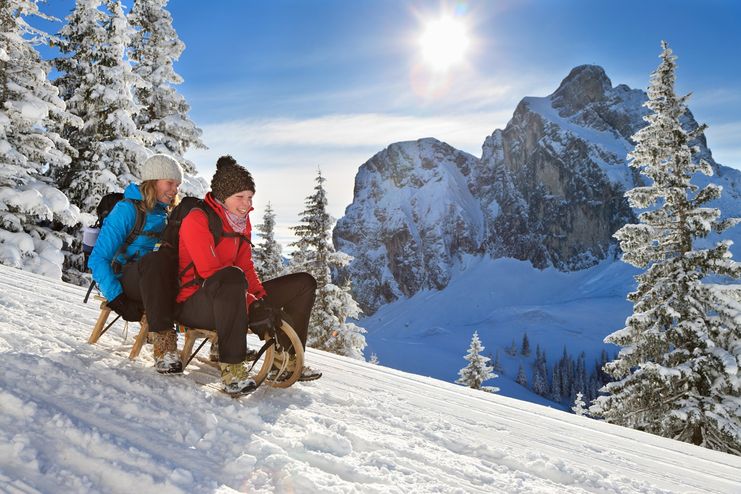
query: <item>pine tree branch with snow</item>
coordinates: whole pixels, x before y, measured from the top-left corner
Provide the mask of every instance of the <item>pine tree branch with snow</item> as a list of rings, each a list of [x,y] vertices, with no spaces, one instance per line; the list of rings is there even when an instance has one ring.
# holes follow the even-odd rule
[[[76,153],[67,140],[54,129],[62,125],[80,127],[82,122],[68,112],[57,90],[48,79],[49,65],[43,62],[33,44],[50,39],[47,34],[30,26],[24,18],[34,16],[46,18],[38,9],[37,2],[33,0],[8,0],[0,4],[0,263],[61,279],[65,255],[71,248],[74,238],[66,230],[80,222],[80,211],[46,176],[48,171],[66,168]]]
[[[62,74],[55,82],[66,102],[70,112],[82,120],[83,126],[79,129],[66,125],[60,130],[77,152],[69,167],[53,174],[59,186],[77,206],[86,212],[92,212],[102,196],[110,192],[119,192],[132,181],[139,181],[139,167],[149,154],[143,143],[143,135],[137,128],[134,117],[139,108],[134,102],[131,88],[142,80],[132,72],[126,53],[133,31],[124,13],[120,1],[106,0],[104,12],[101,0],[78,0],[74,10],[67,18],[67,23],[58,35],[61,55],[55,61],[55,65]]]
[[[297,250],[293,252],[289,268],[291,272],[305,271],[311,274],[317,281],[317,289],[315,302],[310,321],[307,342],[308,346],[363,360],[363,350],[366,346],[365,329],[353,323],[347,321],[347,318],[357,318],[361,313],[360,307],[351,295],[349,281],[342,285],[332,283],[332,270],[346,266],[350,260],[350,256],[336,251],[331,243],[331,230],[333,221],[327,210],[327,202],[326,193],[323,185],[326,180],[318,170],[314,193],[306,198],[304,211],[300,213],[301,222],[298,226],[292,227],[298,239],[293,245]]]
[[[129,57],[133,64],[132,72],[139,78],[134,91],[139,108],[134,117],[137,127],[143,133],[142,137],[147,148],[154,153],[163,153],[171,156],[183,165],[184,179],[181,190],[186,194],[202,198],[208,188],[206,182],[198,176],[193,163],[183,157],[189,148],[206,148],[201,139],[202,132],[188,116],[190,107],[186,100],[173,86],[183,83],[183,78],[174,71],[174,64],[185,50],[185,45],[179,38],[172,24],[172,17],[167,8],[168,0],[136,0],[128,17],[133,32],[130,45]]]
[[[284,269],[281,245],[275,240],[275,214],[269,201],[265,209],[262,223],[256,226],[256,228],[262,240],[256,245],[253,251],[253,257],[256,269],[261,279],[270,279],[281,275]]]
[[[686,97],[676,97],[674,90],[676,63],[671,51],[664,42],[660,65],[652,76],[646,105],[652,112],[645,118],[649,124],[633,136],[637,146],[629,156],[631,165],[651,180],[650,185],[634,188],[626,193],[631,206],[647,210],[640,215],[638,224],[626,225],[615,234],[624,253],[623,261],[646,270],[637,276],[638,288],[627,296],[635,307],[624,328],[608,336],[605,341],[622,347],[615,361],[605,364],[605,370],[618,380],[602,387],[607,396],[598,397],[590,410],[611,422],[734,454],[741,454],[741,381],[738,374],[741,358],[741,264],[732,260],[729,241],[721,241],[706,249],[696,248],[693,240],[706,237],[711,231],[721,232],[737,223],[736,219],[720,221],[720,210],[702,206],[720,196],[720,187],[711,184],[700,190],[690,181],[696,173],[712,174],[712,167],[704,161],[693,157],[696,151],[688,142],[705,127],[688,134],[682,127],[680,119],[687,112]],[[709,275],[724,284],[704,282]]]

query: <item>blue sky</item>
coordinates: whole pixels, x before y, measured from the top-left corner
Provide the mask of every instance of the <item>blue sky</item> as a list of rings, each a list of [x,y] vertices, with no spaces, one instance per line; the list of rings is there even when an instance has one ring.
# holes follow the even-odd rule
[[[432,136],[479,157],[484,137],[505,126],[521,97],[550,95],[574,66],[587,63],[602,65],[613,83],[646,89],[650,73],[657,67],[661,39],[667,40],[678,57],[678,92],[694,94],[689,104],[698,121],[708,123],[707,140],[717,162],[741,169],[741,60],[736,52],[741,45],[741,3],[730,0],[557,1],[535,0],[433,2],[377,0],[271,1],[213,0],[208,2],[172,0],[169,6],[177,32],[187,47],[175,68],[186,80],[179,88],[191,105],[191,117],[204,131],[204,140],[211,149],[188,154],[209,181],[218,155],[230,153],[252,170],[257,180],[256,223],[264,203],[270,200],[277,212],[281,236],[296,221],[305,197],[311,193],[318,165],[327,179],[331,214],[339,218],[352,199],[353,180],[359,165],[392,142]],[[466,26],[471,41],[462,62],[446,73],[436,73],[423,63],[418,40],[428,22],[447,12]],[[72,0],[52,0],[46,10],[63,18],[73,6]]]

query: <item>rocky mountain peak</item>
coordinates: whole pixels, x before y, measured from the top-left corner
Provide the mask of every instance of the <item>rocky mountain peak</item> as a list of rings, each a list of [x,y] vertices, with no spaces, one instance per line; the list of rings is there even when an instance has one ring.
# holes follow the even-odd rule
[[[560,110],[559,114],[565,117],[575,114],[590,104],[605,100],[608,93],[612,88],[612,84],[602,67],[595,65],[580,65],[571,70],[569,74],[561,83],[559,87],[551,96],[553,107]]]
[[[528,260],[537,268],[553,267],[563,271],[587,268],[608,257],[615,247],[614,231],[636,218],[623,193],[641,182],[637,172],[627,165],[627,154],[634,148],[630,138],[644,125],[646,93],[620,84],[614,88],[601,66],[583,65],[573,69],[554,93],[546,97],[525,97],[504,130],[495,130],[484,142],[480,159],[431,138],[392,144],[360,166],[356,179],[353,201],[333,231],[334,247],[355,257],[344,274],[353,280],[353,294],[366,314],[372,314],[379,306],[424,291],[444,288],[466,255],[500,257]],[[701,158],[708,160],[717,172],[711,180],[724,187],[723,213],[741,216],[741,172],[716,165],[702,135],[695,141]],[[698,127],[689,110],[682,123],[687,131]]]

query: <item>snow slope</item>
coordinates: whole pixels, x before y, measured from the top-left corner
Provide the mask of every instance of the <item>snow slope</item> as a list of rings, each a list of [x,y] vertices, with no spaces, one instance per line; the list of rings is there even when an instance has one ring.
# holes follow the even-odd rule
[[[186,377],[158,376],[151,368],[151,349],[146,346],[137,362],[125,358],[132,340],[122,344],[120,328],[115,327],[94,347],[85,342],[98,313],[95,305],[82,305],[83,289],[0,265],[0,491],[11,493],[64,493],[297,492],[399,492],[541,492],[740,492],[741,458],[610,425],[532,404],[382,367],[309,350],[309,361],[326,372],[323,379],[284,390],[262,389],[238,402],[194,382],[194,378],[216,378],[211,367],[190,366]]]

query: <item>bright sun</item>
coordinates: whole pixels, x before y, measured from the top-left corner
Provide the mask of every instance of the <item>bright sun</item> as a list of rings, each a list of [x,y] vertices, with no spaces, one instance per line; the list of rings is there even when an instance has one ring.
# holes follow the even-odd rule
[[[469,44],[469,40],[466,27],[462,22],[451,17],[447,16],[429,22],[419,40],[422,50],[422,54],[426,63],[436,70],[445,71],[461,62],[465,55]]]

